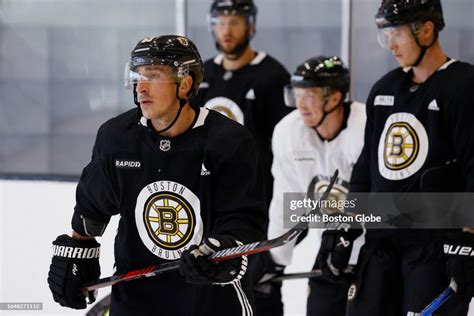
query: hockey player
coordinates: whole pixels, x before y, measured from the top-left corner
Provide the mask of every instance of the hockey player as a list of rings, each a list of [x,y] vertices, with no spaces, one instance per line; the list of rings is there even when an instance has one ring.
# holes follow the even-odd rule
[[[247,127],[256,140],[261,160],[261,169],[264,174],[266,199],[268,204],[271,199],[272,187],[271,164],[272,160],[271,145],[271,138],[275,124],[291,110],[284,105],[283,96],[283,88],[289,81],[289,74],[281,64],[265,52],[256,52],[249,43],[256,33],[256,24],[257,8],[252,0],[214,0],[211,6],[209,22],[212,35],[220,54],[204,63],[204,78],[197,96],[193,101],[194,105],[201,106],[218,111]]]
[[[285,232],[283,221],[283,193],[288,192],[324,192],[333,171],[339,169],[339,178],[331,193],[334,198],[343,199],[347,193],[353,166],[357,160],[363,145],[363,137],[365,122],[365,106],[361,103],[344,101],[350,85],[349,71],[338,57],[319,56],[310,58],[299,65],[291,77],[291,85],[285,86],[285,100],[289,106],[296,106],[298,110],[289,114],[278,123],[273,134],[272,145],[274,156],[272,171],[275,179],[273,197],[269,210],[270,220],[268,235],[273,238]],[[326,280],[314,280],[309,281],[310,293],[307,303],[307,315],[345,315],[345,310],[349,282],[334,282]],[[294,243],[270,250],[271,258],[267,258],[269,268],[267,274],[279,272],[291,262]],[[266,292],[269,297],[267,311],[258,315],[283,315],[283,308],[281,300],[281,283],[269,283],[260,286],[260,292]],[[315,262],[314,270],[322,268],[319,262]]]
[[[350,189],[355,192],[436,192],[449,191],[460,183],[463,191],[472,192],[474,188],[474,145],[472,141],[474,127],[472,123],[474,98],[474,66],[446,57],[438,40],[438,34],[445,26],[440,0],[382,0],[376,16],[379,43],[392,53],[400,66],[383,76],[372,88],[366,104],[367,118],[363,151],[353,171]],[[444,305],[437,315],[466,315],[469,301],[474,293],[474,262],[472,258],[453,253],[445,256],[442,249],[454,249],[458,246],[473,247],[473,235],[460,230],[448,233],[444,230],[424,230],[418,229],[382,230],[367,230],[366,242],[361,250],[357,267],[357,293],[348,310],[349,315],[406,315],[408,311],[419,312],[447,286],[451,277],[459,284],[457,294]],[[330,263],[332,254],[351,250],[331,243],[332,250],[322,254]],[[338,237],[350,242],[356,235],[341,230]],[[454,161],[461,170],[462,178],[453,180],[455,167]],[[338,262],[336,268],[342,269],[347,263]]]
[[[188,100],[196,94],[202,78],[202,61],[195,45],[185,37],[169,35],[142,39],[133,50],[125,72],[127,86],[133,88],[134,101],[138,107],[113,118],[100,127],[93,151],[92,160],[83,171],[77,189],[76,204],[72,220],[73,236],[61,235],[53,243],[55,250],[49,272],[48,281],[54,300],[63,306],[79,309],[86,308],[86,296],[78,290],[85,282],[99,278],[99,243],[93,238],[101,236],[111,216],[120,214],[120,221],[115,241],[115,257],[117,274],[140,268],[180,259],[180,272],[118,284],[112,287],[111,315],[221,315],[252,315],[252,289],[245,275],[247,258],[238,258],[217,264],[206,261],[206,256],[219,249],[236,246],[240,242],[246,243],[264,238],[266,218],[256,164],[256,151],[252,137],[245,128],[214,111],[189,106]],[[94,300],[94,293],[88,293],[89,300]]]

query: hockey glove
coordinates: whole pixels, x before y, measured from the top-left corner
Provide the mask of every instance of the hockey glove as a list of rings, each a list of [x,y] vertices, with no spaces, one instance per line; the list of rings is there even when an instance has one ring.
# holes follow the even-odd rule
[[[474,295],[474,235],[466,232],[454,232],[447,234],[447,238],[444,244],[444,253],[448,256],[447,269],[449,280],[454,279],[457,284],[457,291],[455,291],[469,302]]]
[[[180,265],[180,273],[185,278],[186,282],[194,284],[219,284],[221,285],[231,283],[240,280],[244,275],[247,268],[247,257],[245,256],[219,262],[213,262],[208,260],[210,255],[219,250],[238,246],[242,245],[229,236],[219,235],[214,235],[209,237],[204,238],[200,246],[193,245],[182,253]]]
[[[316,260],[315,268],[316,267],[322,270],[322,277],[330,281],[348,281],[349,276],[351,275],[344,272],[348,267],[354,240],[362,234],[363,230],[360,225],[356,228],[351,228],[349,224],[343,223],[336,226],[327,228],[323,233],[321,244]]]
[[[86,295],[79,290],[86,282],[95,280],[99,278],[100,274],[99,256],[100,252],[100,244],[93,240],[75,240],[67,235],[60,235],[53,243],[53,256],[47,280],[55,302],[59,303],[62,306],[78,309],[86,309]],[[96,291],[91,291],[87,293],[88,303],[90,304],[94,302],[96,297]]]

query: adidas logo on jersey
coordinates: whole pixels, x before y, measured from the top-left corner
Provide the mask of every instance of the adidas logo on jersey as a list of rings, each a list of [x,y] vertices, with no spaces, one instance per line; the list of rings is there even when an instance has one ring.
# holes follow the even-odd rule
[[[440,110],[435,99],[434,99],[429,103],[428,108],[429,110],[438,111]]]
[[[245,98],[249,100],[254,100],[256,99],[254,90],[252,89],[251,89],[246,93]]]
[[[201,176],[209,175],[211,174],[210,171],[208,171],[204,165],[205,164],[202,164],[201,171]]]

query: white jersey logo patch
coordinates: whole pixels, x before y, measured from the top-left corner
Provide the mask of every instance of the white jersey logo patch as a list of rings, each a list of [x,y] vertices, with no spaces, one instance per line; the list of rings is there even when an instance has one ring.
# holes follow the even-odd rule
[[[438,111],[440,110],[437,104],[436,99],[434,99],[429,103],[428,108],[429,110]]]
[[[394,104],[394,96],[384,95],[377,95],[374,100],[374,106],[393,106]]]
[[[145,246],[156,256],[166,260],[175,260],[180,258],[182,252],[187,249],[189,245],[201,243],[203,232],[203,225],[200,213],[200,202],[198,198],[194,193],[184,186],[178,183],[171,181],[158,181],[146,185],[141,191],[138,197],[135,212],[135,218],[138,232],[141,239]]]
[[[428,137],[425,128],[417,118],[411,113],[400,112],[390,115],[387,120],[379,141],[378,154],[378,161],[379,171],[382,176],[389,180],[402,180],[407,178],[416,173],[423,165],[427,157],[429,145]]]
[[[244,115],[241,109],[235,102],[228,98],[224,97],[216,97],[207,101],[204,107],[209,109],[214,110],[243,125],[244,125]]]

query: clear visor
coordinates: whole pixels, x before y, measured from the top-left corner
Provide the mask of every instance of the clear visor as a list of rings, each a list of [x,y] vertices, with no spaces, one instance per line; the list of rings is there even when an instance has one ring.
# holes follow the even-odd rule
[[[124,77],[125,88],[133,88],[136,83],[173,83],[178,82],[189,74],[189,67],[185,65],[182,65],[175,68],[164,62],[160,64],[155,63],[153,64],[137,65],[133,61],[129,61],[125,66]]]
[[[414,40],[412,29],[411,25],[402,25],[395,27],[389,27],[378,29],[377,38],[379,43],[383,48],[388,49],[393,46],[398,46],[406,44]]]
[[[252,23],[252,21],[250,21],[250,17],[248,17],[234,13],[234,15],[231,11],[229,14],[214,16],[210,16],[209,19],[209,24],[212,30],[217,29],[215,28],[221,29],[228,28],[226,27],[232,28],[243,27],[247,25],[247,23]]]
[[[323,105],[323,102],[317,102],[320,97],[317,93],[315,88],[296,88],[291,85],[286,85],[284,88],[284,99],[286,106],[291,107],[297,107],[297,105],[306,104],[304,105],[315,106],[319,104]]]
[[[284,101],[286,106],[289,107],[296,107],[296,102],[295,100],[293,87],[289,84],[285,86],[284,87]]]

